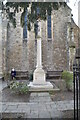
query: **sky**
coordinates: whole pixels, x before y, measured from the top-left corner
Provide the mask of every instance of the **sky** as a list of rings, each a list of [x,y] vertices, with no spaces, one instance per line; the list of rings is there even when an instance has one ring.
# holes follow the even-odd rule
[[[78,3],[80,0],[69,0],[68,6],[69,4],[69,6],[72,10],[73,18],[76,24],[78,25]]]
[[[73,18],[76,24],[78,25],[78,3],[80,0],[67,0],[70,2],[67,3],[72,10]],[[4,1],[6,2],[7,0]]]

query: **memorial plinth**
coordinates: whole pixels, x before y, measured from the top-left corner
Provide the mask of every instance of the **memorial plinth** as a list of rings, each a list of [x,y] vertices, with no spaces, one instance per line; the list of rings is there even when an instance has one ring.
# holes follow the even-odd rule
[[[36,91],[39,90],[52,90],[53,89],[53,85],[49,82],[46,82],[46,75],[44,69],[43,71],[42,60],[42,52],[41,39],[41,22],[39,19],[38,24],[38,31],[37,44],[37,65],[35,70],[33,74],[33,82],[29,82],[31,83],[28,85],[31,89]]]

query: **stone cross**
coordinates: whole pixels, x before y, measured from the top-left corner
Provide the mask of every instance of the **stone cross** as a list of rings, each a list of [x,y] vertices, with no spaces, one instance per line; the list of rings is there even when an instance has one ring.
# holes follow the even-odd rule
[[[41,22],[42,21],[38,20],[38,29],[37,42],[37,64],[36,68],[42,68],[42,51],[41,38]]]
[[[46,78],[44,70],[42,68],[42,51],[41,38],[41,20],[39,19],[37,20],[38,24],[38,29],[37,42],[37,64],[35,72],[34,70],[33,79],[33,84],[46,84]]]
[[[31,89],[33,91],[37,91],[41,90],[39,91],[49,90],[49,91],[53,89],[53,85],[49,82],[46,81],[46,75],[44,69],[43,71],[42,60],[42,47],[41,40],[42,42],[41,37],[41,31],[42,33],[41,28],[41,21],[39,18],[37,22],[38,22],[38,29],[37,42],[37,65],[35,70],[33,74],[33,82],[29,82],[31,83],[28,85]]]

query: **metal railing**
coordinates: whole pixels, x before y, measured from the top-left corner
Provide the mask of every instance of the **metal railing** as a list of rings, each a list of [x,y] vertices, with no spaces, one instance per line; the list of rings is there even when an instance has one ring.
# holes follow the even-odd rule
[[[79,59],[76,59],[75,65],[74,63],[73,66],[73,75],[74,89],[74,120],[79,120],[80,118],[80,63]]]

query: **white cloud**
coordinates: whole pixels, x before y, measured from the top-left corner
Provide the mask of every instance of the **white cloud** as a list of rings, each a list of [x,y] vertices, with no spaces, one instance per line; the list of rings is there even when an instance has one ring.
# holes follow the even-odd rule
[[[69,0],[68,6],[69,4],[69,6],[72,10],[73,18],[76,24],[78,25],[78,3],[80,0]]]
[[[5,4],[7,1],[8,0],[4,0],[3,3]]]

